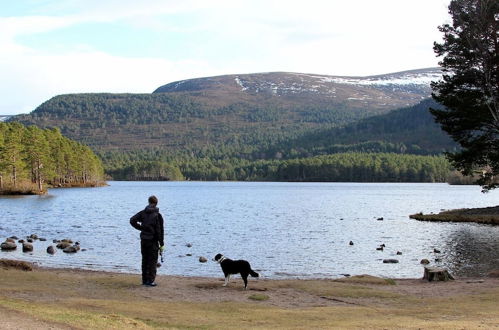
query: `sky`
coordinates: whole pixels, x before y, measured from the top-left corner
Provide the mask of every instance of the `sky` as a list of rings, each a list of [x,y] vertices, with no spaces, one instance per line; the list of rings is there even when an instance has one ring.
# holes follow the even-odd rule
[[[0,116],[30,112],[43,102],[57,95],[72,93],[151,93],[159,86],[178,80],[219,75],[278,71],[350,76],[364,76],[439,66],[432,49],[433,42],[442,40],[437,26],[450,22],[447,8],[450,0],[173,0],[0,0]]]

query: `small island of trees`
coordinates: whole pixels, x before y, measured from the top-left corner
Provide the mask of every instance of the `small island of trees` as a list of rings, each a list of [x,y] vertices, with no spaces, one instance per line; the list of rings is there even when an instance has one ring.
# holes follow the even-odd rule
[[[89,147],[64,137],[58,129],[41,129],[34,126],[27,127],[17,123],[0,123],[0,194],[41,194],[46,192],[47,186],[57,187],[94,186],[102,185],[104,178],[104,170],[100,160]]]

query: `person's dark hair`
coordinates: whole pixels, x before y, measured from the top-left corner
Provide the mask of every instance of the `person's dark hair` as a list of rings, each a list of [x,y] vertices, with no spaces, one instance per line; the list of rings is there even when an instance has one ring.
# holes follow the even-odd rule
[[[149,204],[152,204],[157,205],[158,201],[157,197],[153,195],[154,196],[150,196],[148,199]]]

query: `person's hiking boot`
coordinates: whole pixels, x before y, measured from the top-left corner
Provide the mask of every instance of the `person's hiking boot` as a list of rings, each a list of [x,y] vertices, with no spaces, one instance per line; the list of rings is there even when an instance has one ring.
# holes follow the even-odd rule
[[[154,282],[148,282],[143,284],[144,286],[153,287],[157,286],[158,285]]]

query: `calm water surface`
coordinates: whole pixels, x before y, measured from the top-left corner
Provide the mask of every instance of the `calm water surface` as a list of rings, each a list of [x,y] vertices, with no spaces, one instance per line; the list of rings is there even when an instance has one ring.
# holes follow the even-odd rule
[[[33,253],[23,253],[20,248],[13,252],[0,252],[0,258],[13,258],[31,261],[50,267],[70,267],[138,273],[140,269],[139,233],[129,225],[129,217],[145,207],[148,195],[155,194],[159,199],[158,206],[166,221],[166,254],[164,264],[158,273],[192,276],[221,276],[221,269],[210,259],[218,252],[234,259],[247,259],[264,277],[277,278],[299,277],[304,278],[339,277],[343,274],[368,274],[389,277],[421,277],[423,272],[420,260],[425,257],[435,265],[447,267],[457,276],[482,276],[492,269],[499,269],[499,226],[471,224],[418,222],[408,218],[408,214],[438,212],[442,209],[491,206],[499,204],[499,190],[483,195],[479,187],[439,184],[294,183],[186,182],[110,182],[109,187],[93,188],[52,189],[47,196],[0,197],[0,240],[12,235],[21,237],[34,233],[41,237],[48,238],[46,242],[35,241]],[[48,255],[45,251],[52,239],[70,238],[80,242],[85,251],[70,255],[58,251],[54,256]],[[395,258],[399,260],[399,264],[383,264],[382,259]],[[211,261],[203,264],[198,261],[198,256],[204,256]],[[386,246],[383,252],[375,250],[383,242]],[[434,248],[441,250],[439,254],[433,252]]]

